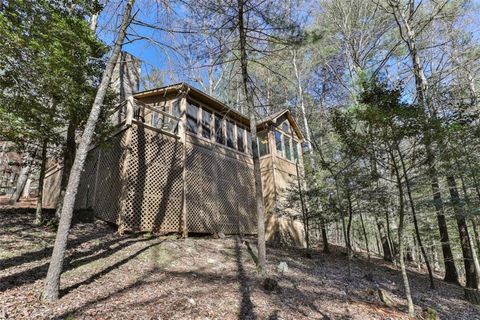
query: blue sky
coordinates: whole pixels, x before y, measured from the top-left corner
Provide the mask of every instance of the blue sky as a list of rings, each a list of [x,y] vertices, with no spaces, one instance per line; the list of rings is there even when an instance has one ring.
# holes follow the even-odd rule
[[[186,70],[187,66],[184,61],[171,47],[176,47],[180,42],[185,40],[183,37],[166,32],[153,29],[137,25],[132,25],[129,30],[131,40],[135,38],[137,39],[133,42],[124,45],[124,50],[129,52],[143,61],[142,66],[142,74],[147,74],[154,68],[161,70],[165,73],[165,84],[173,83],[182,81],[191,82],[186,74],[188,70]],[[182,22],[186,17],[185,10],[176,2],[172,1],[173,5],[166,11],[164,7],[157,6],[156,1],[146,0],[137,0],[134,12],[136,12],[136,20],[142,21],[151,24],[178,30],[183,28]],[[110,0],[106,8],[100,17],[98,32],[99,36],[108,44],[112,44],[114,34],[121,18],[122,9],[117,5],[123,1],[118,0]],[[466,18],[468,21],[468,30],[478,42],[480,39],[480,17],[479,12],[480,4],[480,0],[473,0],[473,5],[474,9]],[[139,41],[138,35],[145,37]],[[307,14],[308,7],[303,13]]]
[[[180,39],[167,32],[156,30],[136,24],[132,24],[129,29],[129,39],[123,47],[124,50],[134,55],[142,61],[142,74],[147,74],[154,68],[161,70],[166,73],[165,84],[189,80],[185,75],[184,64],[182,60],[176,52],[172,48],[180,45],[174,42]],[[149,0],[138,0],[133,11],[136,13],[135,20],[141,21],[149,24],[172,28],[182,28],[177,26],[173,26],[173,16],[178,19],[182,17],[182,8],[178,6],[174,8],[170,8],[170,13],[166,13]],[[120,20],[122,11],[118,7],[118,1],[110,1],[105,11],[100,17],[97,32],[101,39],[110,45],[113,43],[115,30],[114,26],[118,26]]]

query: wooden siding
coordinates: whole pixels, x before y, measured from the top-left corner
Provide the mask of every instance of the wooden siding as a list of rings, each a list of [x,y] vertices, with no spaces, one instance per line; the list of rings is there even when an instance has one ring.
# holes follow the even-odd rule
[[[45,191],[43,195],[42,202],[42,206],[45,208],[55,208],[57,204],[60,193],[60,187],[62,176],[63,171],[62,167],[56,167],[46,174],[44,181],[44,189]]]

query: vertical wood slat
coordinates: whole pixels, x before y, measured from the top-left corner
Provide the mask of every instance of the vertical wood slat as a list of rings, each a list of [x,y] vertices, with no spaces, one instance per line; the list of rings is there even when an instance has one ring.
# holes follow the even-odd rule
[[[186,171],[185,167],[186,155],[186,127],[185,129],[186,121],[186,117],[187,101],[186,97],[188,93],[188,91],[182,92],[180,100],[180,117],[181,119],[178,124],[178,132],[182,146],[182,202],[181,215],[180,232],[183,238],[188,236],[187,221],[187,212],[186,195],[187,191],[186,182]]]

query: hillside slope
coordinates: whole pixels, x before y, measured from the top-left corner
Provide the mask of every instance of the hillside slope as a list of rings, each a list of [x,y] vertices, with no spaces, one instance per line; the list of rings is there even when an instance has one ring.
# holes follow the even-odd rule
[[[44,303],[39,300],[55,233],[45,227],[32,227],[33,216],[22,211],[0,210],[0,314],[10,319],[258,319],[406,319],[399,272],[378,259],[368,260],[359,257],[353,261],[352,278],[348,279],[346,257],[339,251],[326,255],[316,251],[311,259],[303,258],[297,250],[268,249],[269,275],[279,280],[279,289],[271,293],[264,291],[251,256],[242,240],[231,236],[225,239],[193,238],[178,240],[173,237],[149,237],[145,235],[116,235],[111,227],[100,221],[88,224],[82,223],[75,225],[73,229],[65,268],[67,272],[62,277],[62,298],[56,303]],[[410,272],[414,299],[419,316],[425,306],[436,309],[442,319],[480,319],[480,310],[462,300],[462,289],[437,281],[438,288],[435,292],[428,289],[428,280],[425,276]],[[387,290],[399,306],[392,308],[384,306],[375,292],[376,286]],[[282,260],[288,264],[288,270],[281,275],[276,267]]]

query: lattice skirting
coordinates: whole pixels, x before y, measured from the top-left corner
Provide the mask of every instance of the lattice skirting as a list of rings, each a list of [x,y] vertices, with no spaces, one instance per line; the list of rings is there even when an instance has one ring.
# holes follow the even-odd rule
[[[108,140],[105,147],[98,147],[90,151],[82,176],[76,202],[76,209],[92,208],[100,219],[118,224],[122,230],[133,230],[163,232],[174,232],[181,231],[183,226],[182,222],[184,187],[183,173],[185,164],[185,183],[186,225],[189,232],[207,233],[220,232],[227,234],[256,234],[256,224],[253,171],[251,165],[219,154],[201,147],[187,143],[184,156],[183,144],[177,139],[134,125],[132,129],[131,141],[127,146],[127,131],[122,132]],[[123,165],[126,165],[126,178],[122,180]]]
[[[183,203],[183,182],[182,178],[183,166],[183,146],[177,139],[140,127],[133,126],[131,152],[128,163],[128,169],[127,192],[125,202],[125,210],[122,217],[122,223],[126,229],[135,229],[153,231],[179,231],[181,227],[181,222]]]
[[[196,145],[187,144],[186,153],[186,179],[187,191],[186,195],[187,211],[187,227],[190,232],[222,232],[226,234],[237,234],[242,233],[251,234],[256,233],[256,218],[255,211],[253,169],[247,163],[232,159]]]

